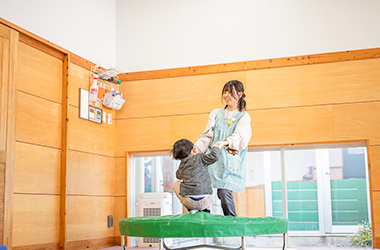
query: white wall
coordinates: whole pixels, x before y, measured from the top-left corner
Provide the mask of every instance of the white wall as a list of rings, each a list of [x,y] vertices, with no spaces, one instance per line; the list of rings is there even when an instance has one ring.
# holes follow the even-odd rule
[[[380,21],[380,0],[264,0],[107,0],[0,0],[0,17],[5,19],[63,47],[95,63],[101,61],[103,67],[115,66],[121,72],[130,72],[234,62],[361,49],[380,47],[380,32],[377,32]]]
[[[377,32],[380,21],[380,1],[374,0],[259,0],[116,0],[116,6],[117,26],[116,30],[117,66],[124,72],[129,72],[160,69],[234,62],[291,56],[380,47],[380,32]]]
[[[115,34],[116,26],[115,10],[116,6],[115,0],[67,0],[63,1],[53,0],[0,0],[0,17],[17,25],[74,53],[82,57],[95,63],[101,61],[101,65],[107,68],[112,66],[116,66]]]

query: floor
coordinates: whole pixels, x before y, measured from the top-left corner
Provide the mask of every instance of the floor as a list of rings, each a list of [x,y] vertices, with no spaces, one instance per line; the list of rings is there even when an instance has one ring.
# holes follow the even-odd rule
[[[341,247],[337,248],[323,247],[306,247],[302,248],[287,248],[287,250],[369,250],[374,248],[347,248]],[[279,250],[283,249],[281,247],[277,248],[273,248],[269,247],[267,248],[247,247],[247,250]],[[157,250],[159,249],[154,247],[150,248],[146,248],[130,247],[126,247],[126,249],[131,250]],[[99,250],[119,250],[122,248],[119,246],[115,246],[113,247],[112,247],[101,249]],[[204,249],[208,249],[206,248],[201,248]]]
[[[287,250],[371,250],[374,248],[353,248],[346,245],[337,244],[333,244],[329,243],[318,244],[314,245],[310,245],[310,247],[288,247]],[[247,250],[282,250],[282,239],[281,242],[277,242],[273,245],[269,241],[259,244],[255,248],[252,244],[251,247],[246,247]],[[218,238],[213,239],[214,242],[207,242],[207,244],[214,245],[223,245],[230,246],[234,248],[241,246],[240,238],[234,237],[236,238],[230,237],[232,238],[223,238],[223,244],[214,241],[218,239]],[[202,239],[193,239],[193,241],[186,240],[179,244],[183,247],[189,246],[202,245]],[[158,250],[158,247],[126,247],[126,249],[131,250]],[[119,246],[112,247],[106,248],[99,250],[119,250],[122,248]],[[214,250],[218,248],[201,247],[200,250]],[[290,244],[300,244],[300,239],[296,239],[296,241]],[[174,245],[173,249],[177,248]],[[253,239],[258,240],[256,237]],[[264,247],[268,244],[268,247]],[[206,238],[209,240],[211,238]],[[277,243],[279,244],[277,248]]]

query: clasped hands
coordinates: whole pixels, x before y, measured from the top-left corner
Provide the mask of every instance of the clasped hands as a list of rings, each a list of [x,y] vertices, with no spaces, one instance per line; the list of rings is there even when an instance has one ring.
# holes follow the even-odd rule
[[[225,140],[223,141],[219,141],[213,144],[212,147],[217,146],[215,147],[222,148],[224,146],[226,146],[227,147],[229,143],[227,142],[229,141]],[[236,155],[237,152],[238,151],[230,148],[227,148],[226,151],[231,154],[234,155]]]

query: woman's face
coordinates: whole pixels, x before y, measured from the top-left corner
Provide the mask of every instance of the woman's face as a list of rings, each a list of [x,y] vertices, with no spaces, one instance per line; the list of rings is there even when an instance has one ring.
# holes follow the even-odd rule
[[[225,90],[223,94],[223,98],[226,104],[227,105],[231,107],[235,107],[236,106],[237,108],[239,98],[238,93],[235,93],[235,95],[229,91],[227,90]]]

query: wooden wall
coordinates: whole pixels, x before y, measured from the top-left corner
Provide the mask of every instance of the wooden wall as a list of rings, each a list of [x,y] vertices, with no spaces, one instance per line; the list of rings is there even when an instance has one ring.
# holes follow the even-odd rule
[[[99,124],[84,120],[79,118],[79,88],[89,89],[90,68],[93,64],[4,20],[0,20],[0,64],[0,130],[1,134],[0,153],[0,219],[5,222],[0,224],[0,244],[6,244],[9,249],[92,249],[103,248],[120,244],[118,221],[124,217],[125,171],[119,167],[115,172],[115,165],[124,166],[123,159],[116,159],[114,155],[115,149],[115,124]],[[107,215],[114,217],[114,227],[107,227]],[[99,104],[101,108],[115,117],[115,111]],[[14,176],[7,173],[7,169],[14,171]]]
[[[252,119],[252,137],[249,147],[261,147],[275,145],[308,144],[356,141],[368,141],[370,184],[374,238],[374,247],[380,247],[380,215],[374,212],[380,209],[380,162],[380,102],[380,59],[378,59],[379,49],[366,51],[332,53],[328,55],[302,57],[303,62],[295,58],[274,59],[255,63],[247,63],[251,69],[232,72],[223,72],[227,65],[209,67],[209,74],[205,74],[208,66],[176,70],[123,74],[122,92],[125,93],[126,107],[117,113],[116,130],[116,157],[121,157],[126,153],[160,150],[168,150],[176,140],[185,137],[194,142],[206,126],[209,112],[214,108],[223,107],[221,103],[221,90],[224,83],[232,79],[241,80],[245,85],[247,109]],[[127,163],[127,169],[131,168]]]
[[[265,215],[265,202],[264,185],[257,185],[259,186],[247,187],[245,189],[243,194],[234,193],[234,196],[236,204],[236,211],[239,216],[264,217]]]
[[[5,192],[5,176],[6,164],[7,128],[7,124],[8,90],[8,68],[9,62],[10,30],[6,27],[0,25],[0,58],[3,60],[0,60],[0,221],[4,221],[4,210],[5,204],[4,200]],[[4,244],[3,240],[4,230],[4,223],[1,223],[0,228],[0,245]]]
[[[373,212],[380,209],[380,149],[380,111],[380,61],[377,57],[379,49],[349,53],[333,53],[323,56],[308,56],[301,59],[293,58],[268,60],[264,66],[257,62],[223,65],[195,69],[188,68],[184,75],[181,70],[160,71],[159,76],[145,72],[142,78],[133,78],[134,74],[126,75],[120,89],[127,101],[121,112],[110,111],[116,119],[112,125],[92,123],[78,118],[78,88],[88,88],[90,62],[1,19],[4,26],[0,26],[0,87],[1,92],[0,111],[0,178],[5,178],[5,187],[0,186],[0,212],[4,222],[0,228],[3,243],[16,249],[76,249],[99,248],[118,244],[119,238],[117,222],[131,211],[126,210],[130,195],[130,168],[130,155],[134,152],[147,152],[168,150],[177,139],[185,137],[194,141],[205,127],[209,113],[212,109],[221,107],[221,88],[227,80],[238,79],[245,83],[247,99],[247,111],[251,114],[253,135],[249,145],[253,147],[310,143],[368,141],[371,198],[374,236],[374,247],[380,248],[380,216]],[[114,215],[114,228],[107,228],[107,215]]]
[[[107,216],[110,215],[114,217],[114,224],[117,225],[117,218],[114,205],[116,199],[114,190],[115,176],[115,159],[114,155],[115,143],[115,124],[99,124],[85,120],[79,118],[79,88],[88,89],[89,83],[90,71],[86,68],[74,63],[70,63],[69,67],[68,112],[68,146],[67,169],[67,235],[68,249],[83,249],[88,247],[95,248],[115,245],[115,237],[120,235],[115,226],[107,228]],[[112,113],[114,118],[115,112],[108,108],[104,107],[100,104],[101,108],[108,113]]]
[[[68,249],[85,249],[89,247],[96,248],[109,246],[120,245],[120,237],[118,221],[125,217],[125,162],[124,157],[115,157],[115,120],[112,121],[112,125],[107,123],[101,125],[78,118],[79,108],[78,104],[79,96],[79,88],[88,89],[90,69],[93,64],[84,59],[77,56],[71,56],[69,83],[69,112],[68,163],[67,183],[68,189]],[[114,224],[112,228],[107,227],[107,215],[112,215]],[[105,107],[100,104],[104,111],[112,114],[113,120],[115,117],[115,110]]]
[[[5,157],[5,150],[1,151],[0,152],[0,191],[1,189],[0,198],[0,220],[3,221],[4,221],[4,204],[5,182]],[[3,235],[4,233],[4,223],[1,223],[0,228],[0,235]],[[1,246],[3,243],[3,237],[1,237],[0,242]]]
[[[58,242],[59,229],[60,193],[61,138],[62,114],[62,98],[63,54],[55,57],[20,41],[18,52],[18,60],[16,106],[16,147],[14,191],[13,232],[13,247],[29,245],[46,244],[54,244]]]
[[[15,149],[15,117],[16,91],[15,87],[16,83],[17,59],[17,52],[19,36],[17,32],[5,26],[0,24],[0,184],[0,239],[0,245],[12,245],[12,236],[11,232],[12,226],[13,200],[14,169]]]

